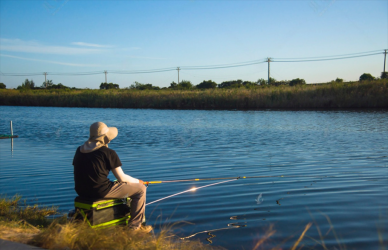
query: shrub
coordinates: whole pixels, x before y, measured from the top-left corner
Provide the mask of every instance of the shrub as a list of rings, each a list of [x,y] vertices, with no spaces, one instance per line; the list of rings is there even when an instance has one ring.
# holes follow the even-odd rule
[[[239,88],[243,86],[243,81],[239,79],[240,80],[225,81],[221,83],[218,87],[221,88]]]
[[[193,88],[193,86],[191,82],[186,80],[182,80],[181,82],[177,84],[177,88],[180,89],[189,89]]]
[[[256,83],[259,85],[266,85],[264,84],[279,86],[275,83],[277,83],[276,79],[275,79],[271,77],[269,78],[269,82],[268,84],[268,80],[266,80],[262,78],[258,79]]]
[[[359,81],[371,81],[375,79],[370,73],[365,73],[361,75],[359,79]]]
[[[306,83],[304,79],[297,78],[292,80],[291,80],[289,85],[292,86],[301,85],[305,85]]]
[[[217,87],[217,83],[216,83],[211,80],[205,81],[204,79],[204,81],[197,85],[196,86],[197,88],[202,89],[208,89],[215,88]]]
[[[379,78],[384,79],[388,79],[388,72],[382,72],[381,75],[381,77]]]
[[[119,85],[118,84],[108,83],[101,83],[100,85],[100,89],[119,89]]]
[[[343,79],[337,77],[335,81],[335,82],[339,83],[343,83]]]
[[[259,78],[261,79],[258,79],[256,83],[259,85],[265,85],[266,84],[266,80],[262,79],[264,78]]]
[[[169,87],[167,88],[172,88],[173,89],[177,87],[177,82],[176,84],[173,80],[173,82],[171,82]]]
[[[149,84],[143,84],[136,81],[135,80],[135,84],[133,84],[129,87],[130,89],[147,90],[158,90],[161,89],[157,86],[152,86],[154,85],[147,83]]]

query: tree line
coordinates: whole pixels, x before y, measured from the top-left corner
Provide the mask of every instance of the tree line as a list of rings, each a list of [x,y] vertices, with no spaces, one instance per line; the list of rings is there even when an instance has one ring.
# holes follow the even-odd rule
[[[298,78],[291,80],[284,80],[278,81],[275,79],[270,77],[269,81],[262,78],[257,80],[256,82],[239,80],[235,80],[225,81],[219,84],[211,80],[205,80],[197,85],[193,85],[190,81],[186,80],[182,80],[181,82],[177,83],[173,81],[168,88],[164,87],[163,89],[174,89],[178,90],[199,89],[214,89],[218,88],[222,89],[241,88],[245,88],[249,89],[256,88],[260,86],[277,86],[286,85],[290,86],[305,85],[306,81],[303,79]],[[160,88],[149,83],[144,84],[136,82],[130,86],[129,89],[148,90],[158,90],[162,88]],[[359,77],[359,81],[371,81],[379,78],[374,77],[368,73],[364,73]],[[381,79],[388,79],[388,75],[387,72],[382,72]],[[331,82],[343,83],[343,79],[337,78]]]
[[[249,81],[244,81],[240,79],[236,80],[224,81],[219,84],[211,80],[205,80],[196,85],[192,84],[191,81],[183,80],[179,83],[171,82],[169,87],[160,88],[149,83],[144,84],[136,81],[131,85],[124,89],[149,90],[171,89],[178,90],[201,89],[214,89],[218,88],[221,89],[244,88],[251,89],[266,86],[273,86],[290,85],[288,86],[306,85],[306,80],[298,78],[291,80],[282,80],[278,81],[274,78],[270,78],[269,81],[262,78],[255,82]],[[38,87],[35,84],[33,80],[26,79],[23,83],[16,88],[20,90],[27,89],[76,89],[75,87],[71,88],[62,84],[63,83],[54,84],[52,80],[48,80]],[[101,83],[99,89],[120,89],[119,84],[111,83]],[[377,80],[378,78],[373,76],[369,73],[364,73],[359,77],[359,81],[368,81]],[[388,79],[388,72],[382,72],[380,78],[381,79]],[[337,78],[331,82],[343,83],[343,79]],[[0,83],[0,89],[6,89],[6,85],[4,83]]]
[[[21,90],[26,89],[74,89],[76,88],[71,88],[62,84],[63,83],[54,84],[52,80],[48,80],[45,82],[43,82],[41,86],[36,86],[34,81],[33,80],[25,79],[25,80],[22,84],[17,87],[17,89]],[[5,84],[4,87],[5,89]]]

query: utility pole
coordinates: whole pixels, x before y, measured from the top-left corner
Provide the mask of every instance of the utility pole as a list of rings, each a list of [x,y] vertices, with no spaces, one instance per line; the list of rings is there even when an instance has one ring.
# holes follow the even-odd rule
[[[180,67],[177,67],[178,75],[178,85],[179,83],[179,75]]]
[[[271,58],[269,57],[267,58],[268,66],[268,80],[267,84],[271,83],[270,82],[270,64]]]
[[[108,73],[105,69],[104,74],[105,72],[105,83],[107,83],[107,73]]]
[[[47,79],[46,81],[47,72],[44,72],[45,78],[45,86],[47,89]]]
[[[384,71],[382,72],[386,72],[386,69],[385,71],[386,67],[386,59],[387,51],[385,48],[384,55]]]

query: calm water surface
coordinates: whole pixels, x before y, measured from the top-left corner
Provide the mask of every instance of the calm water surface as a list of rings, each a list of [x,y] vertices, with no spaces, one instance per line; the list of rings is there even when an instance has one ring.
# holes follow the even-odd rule
[[[14,132],[20,137],[13,140],[13,152],[11,148],[11,140],[0,140],[0,193],[10,196],[19,193],[32,204],[36,203],[59,207],[59,211],[64,213],[73,208],[74,190],[72,159],[77,147],[87,140],[90,124],[98,120],[118,128],[119,136],[108,145],[117,152],[123,164],[124,171],[134,177],[149,181],[194,178],[248,176],[285,176],[238,180],[216,185],[179,195],[147,206],[146,215],[149,224],[158,226],[182,222],[175,231],[183,238],[198,233],[190,239],[199,239],[205,243],[232,249],[252,249],[270,227],[277,231],[266,243],[266,248],[280,244],[286,249],[293,245],[309,222],[314,222],[302,242],[304,249],[322,249],[322,240],[329,249],[367,249],[380,249],[379,235],[388,242],[388,111],[190,111],[65,108],[23,107],[10,107],[0,106],[0,133],[9,133],[9,121],[13,120]],[[195,187],[220,182],[215,181],[205,181],[152,185],[148,186],[147,203]],[[200,232],[213,230],[210,234]]]

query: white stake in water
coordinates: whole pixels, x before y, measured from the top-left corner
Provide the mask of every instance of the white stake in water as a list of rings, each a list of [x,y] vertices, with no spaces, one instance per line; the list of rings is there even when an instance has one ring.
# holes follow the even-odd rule
[[[10,121],[10,125],[11,135],[11,151],[13,155],[13,130],[12,121]]]
[[[229,180],[220,182],[207,185],[199,187],[195,187],[188,190],[171,195],[157,200],[151,202],[147,204],[146,205],[146,206],[160,201],[165,199],[170,198],[174,196],[188,192],[197,190],[203,188],[215,185],[224,183],[232,181],[236,181],[238,179],[231,179],[233,180]]]

